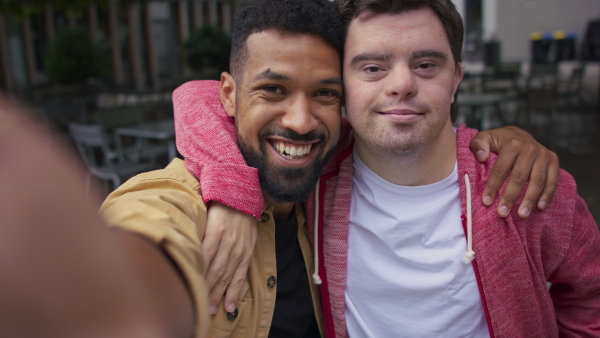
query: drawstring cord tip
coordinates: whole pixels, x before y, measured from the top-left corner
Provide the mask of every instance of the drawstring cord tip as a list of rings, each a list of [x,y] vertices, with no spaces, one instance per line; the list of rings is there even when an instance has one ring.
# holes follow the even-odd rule
[[[470,263],[474,260],[475,256],[475,252],[473,251],[467,251],[463,257],[463,261],[465,264],[469,264]]]

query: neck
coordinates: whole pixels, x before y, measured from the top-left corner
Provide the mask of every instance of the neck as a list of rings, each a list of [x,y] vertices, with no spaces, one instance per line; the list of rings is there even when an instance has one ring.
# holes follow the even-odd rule
[[[267,205],[273,206],[273,216],[275,220],[279,221],[288,219],[293,208],[295,203],[293,202],[278,203],[269,195],[263,191],[264,200]]]
[[[440,133],[436,139],[416,145],[409,150],[401,152],[394,150],[382,149],[378,147],[371,147],[356,135],[356,149],[360,158],[368,168],[384,179],[395,184],[407,186],[419,186],[431,184],[441,181],[450,175],[454,168],[457,156],[456,135],[450,123]]]

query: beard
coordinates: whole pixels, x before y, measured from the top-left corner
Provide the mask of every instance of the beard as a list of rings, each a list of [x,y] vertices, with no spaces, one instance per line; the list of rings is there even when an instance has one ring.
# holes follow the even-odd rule
[[[254,149],[247,143],[238,136],[238,145],[248,165],[257,169],[261,186],[277,203],[297,202],[304,201],[313,190],[322,172],[323,168],[334,151],[336,145],[334,144],[328,149],[319,148],[319,152],[310,164],[301,168],[293,168],[282,166],[271,165],[268,161],[266,147],[271,146],[266,140],[267,136],[276,134],[291,140],[300,141],[306,141],[318,139],[323,146],[326,142],[328,138],[324,135],[311,132],[303,135],[297,133],[289,129],[280,132],[264,131],[259,135],[260,147],[258,151]]]

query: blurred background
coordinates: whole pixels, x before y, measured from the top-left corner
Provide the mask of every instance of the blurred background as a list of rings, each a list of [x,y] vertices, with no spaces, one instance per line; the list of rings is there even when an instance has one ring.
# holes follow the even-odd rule
[[[102,184],[106,194],[135,173],[165,166],[176,155],[171,98],[172,91],[184,82],[195,79],[218,79],[220,72],[228,69],[229,37],[233,15],[243,0],[177,0],[165,1],[115,0],[2,0],[0,4],[0,92],[27,104],[48,130],[56,130],[77,153],[90,172],[87,184]],[[517,125],[529,131],[541,142],[559,154],[561,165],[575,176],[580,190],[596,219],[600,221],[600,137],[598,131],[600,124],[600,0],[453,0],[463,17],[466,29],[463,59],[465,78],[459,90],[455,113],[456,123],[466,123],[472,128],[487,129],[507,125]]]

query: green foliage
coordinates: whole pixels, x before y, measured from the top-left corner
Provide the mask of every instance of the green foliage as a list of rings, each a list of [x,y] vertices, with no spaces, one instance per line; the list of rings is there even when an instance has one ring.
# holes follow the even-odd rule
[[[80,17],[84,12],[88,6],[93,5],[106,6],[109,1],[120,3],[132,2],[134,0],[106,0],[102,1],[92,0],[0,0],[0,13],[5,14],[11,14],[15,15],[17,19],[26,19],[30,16],[36,14],[41,14],[44,10],[45,4],[48,3],[52,5],[53,10],[58,11],[62,11],[69,16]]]
[[[185,47],[187,54],[188,64],[192,70],[199,73],[228,71],[229,67],[229,56],[231,48],[231,39],[229,35],[221,29],[216,27],[206,25],[202,28],[193,32],[185,43]]]
[[[59,31],[49,46],[45,56],[47,72],[50,78],[57,83],[65,85],[81,84],[90,78],[106,78],[109,71],[107,50],[98,44],[94,43],[88,32],[81,28],[72,28]]]

